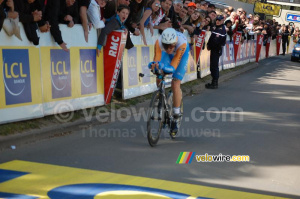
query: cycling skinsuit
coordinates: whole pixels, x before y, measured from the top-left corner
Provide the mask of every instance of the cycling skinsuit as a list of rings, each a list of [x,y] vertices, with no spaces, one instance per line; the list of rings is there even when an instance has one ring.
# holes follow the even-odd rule
[[[173,74],[173,78],[177,79],[182,80],[186,72],[188,63],[189,53],[189,45],[187,40],[185,36],[181,33],[176,31],[177,32],[178,40],[173,53],[168,55],[163,47],[161,40],[161,37],[156,41],[155,46],[155,52],[154,59],[153,61],[157,62],[161,62],[161,63],[170,65],[174,67],[175,71]]]

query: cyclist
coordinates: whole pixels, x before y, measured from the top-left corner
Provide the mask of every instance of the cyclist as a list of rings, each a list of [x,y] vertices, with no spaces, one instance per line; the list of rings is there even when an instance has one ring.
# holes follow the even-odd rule
[[[173,77],[172,81],[171,86],[173,93],[173,117],[174,119],[171,125],[171,134],[176,135],[178,128],[178,120],[182,113],[180,113],[180,107],[182,98],[182,94],[180,86],[182,80],[186,72],[188,63],[189,53],[189,45],[186,37],[181,33],[172,28],[168,28],[163,31],[161,35],[155,44],[155,48],[154,61],[149,63],[149,68],[154,72],[158,70],[162,70],[164,74],[169,74],[173,73]],[[161,80],[157,79],[157,84],[158,86]]]

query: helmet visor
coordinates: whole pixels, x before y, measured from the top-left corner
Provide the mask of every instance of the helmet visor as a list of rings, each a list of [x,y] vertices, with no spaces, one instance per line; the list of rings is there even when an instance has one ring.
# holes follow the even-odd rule
[[[170,48],[175,48],[176,44],[177,43],[172,44],[168,44],[162,43],[163,46],[165,50],[168,50]]]

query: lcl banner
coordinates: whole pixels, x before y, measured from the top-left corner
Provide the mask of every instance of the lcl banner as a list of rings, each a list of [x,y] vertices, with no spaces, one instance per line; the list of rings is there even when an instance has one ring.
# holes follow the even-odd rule
[[[269,51],[270,47],[271,37],[268,37],[266,45],[266,58],[270,57],[269,56]]]
[[[122,31],[114,31],[108,35],[106,45],[103,50],[104,56],[104,99],[106,104],[110,103],[118,78],[120,72],[122,56],[126,41],[127,35],[127,34]]]
[[[256,58],[256,62],[258,62],[260,54],[261,49],[263,42],[263,35],[257,35],[257,45]]]
[[[202,30],[200,35],[197,37],[195,47],[196,45],[196,63],[198,64],[200,60],[200,56],[203,46],[205,39],[205,37],[206,31]]]
[[[276,38],[276,48],[277,46],[276,51],[277,55],[279,55],[280,51],[280,47],[282,36],[280,35],[279,34]]]
[[[236,64],[238,49],[239,49],[239,45],[241,40],[242,33],[240,32],[236,32],[234,36],[234,41],[233,39],[234,43],[234,58]]]

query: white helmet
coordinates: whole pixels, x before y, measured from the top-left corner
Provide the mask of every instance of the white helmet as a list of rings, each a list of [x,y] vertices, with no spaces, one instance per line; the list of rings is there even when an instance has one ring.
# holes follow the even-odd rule
[[[164,44],[172,44],[176,43],[178,39],[177,34],[175,29],[172,28],[169,28],[165,29],[162,33],[161,38],[161,42]]]

